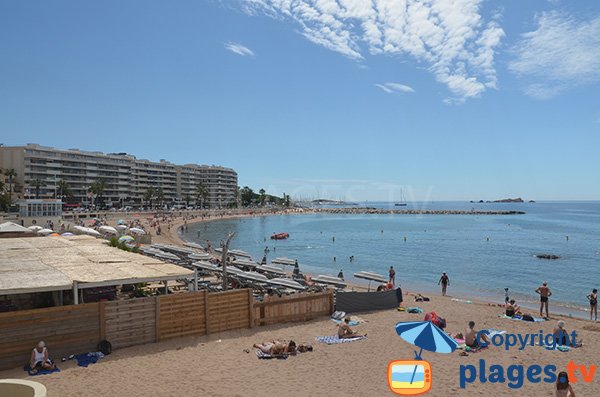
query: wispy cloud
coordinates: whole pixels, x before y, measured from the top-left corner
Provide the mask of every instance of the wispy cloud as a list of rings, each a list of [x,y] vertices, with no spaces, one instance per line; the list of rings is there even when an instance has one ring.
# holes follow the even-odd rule
[[[374,85],[378,87],[387,93],[414,93],[415,91],[412,87],[405,85],[397,83],[389,82],[387,82],[383,84],[376,84]]]
[[[247,47],[241,44],[233,42],[229,42],[225,44],[225,48],[230,51],[236,54],[243,56],[249,56],[254,57],[255,53]]]
[[[380,0],[242,0],[242,9],[252,15],[262,13],[281,19],[293,20],[300,28],[303,35],[311,41],[355,60],[363,60],[365,51],[373,55],[383,54],[392,55],[399,58],[409,56],[426,65],[437,81],[446,85],[451,93],[451,101],[460,103],[469,98],[477,97],[487,90],[498,87],[494,61],[495,51],[505,34],[494,18],[486,22],[480,14],[481,0],[431,0],[426,2],[421,0],[407,0],[400,2]]]
[[[536,17],[537,29],[523,34],[521,39],[513,49],[516,54],[516,59],[509,64],[509,69],[529,82],[524,89],[527,94],[537,99],[549,99],[570,88],[578,85],[600,82],[600,16],[590,20],[582,21],[558,11],[544,12]]]

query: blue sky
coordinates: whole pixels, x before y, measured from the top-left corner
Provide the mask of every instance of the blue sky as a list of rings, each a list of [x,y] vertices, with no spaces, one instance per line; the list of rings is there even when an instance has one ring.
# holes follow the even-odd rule
[[[398,200],[401,190],[409,200],[454,200],[491,199],[520,196],[527,199],[600,199],[600,155],[600,1],[493,1],[461,0],[459,6],[449,7],[448,1],[320,0],[157,1],[105,1],[3,2],[0,6],[0,142],[10,146],[32,142],[55,147],[130,153],[142,158],[231,166],[238,171],[240,184],[291,196],[341,198],[349,200]]]

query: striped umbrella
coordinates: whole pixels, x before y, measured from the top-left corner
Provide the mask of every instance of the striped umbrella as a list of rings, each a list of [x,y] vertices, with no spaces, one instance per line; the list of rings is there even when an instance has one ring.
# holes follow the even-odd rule
[[[447,335],[446,333],[431,322],[427,321],[422,322],[400,322],[396,324],[396,331],[401,338],[407,342],[413,344],[421,349],[418,355],[415,350],[416,359],[420,361],[423,348],[428,351],[439,353],[452,353],[458,346],[457,342]]]

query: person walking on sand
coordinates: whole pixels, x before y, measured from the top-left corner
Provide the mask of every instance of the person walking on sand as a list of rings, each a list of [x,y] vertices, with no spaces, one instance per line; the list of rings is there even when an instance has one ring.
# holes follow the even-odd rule
[[[392,284],[390,285],[395,286],[395,277],[396,273],[393,267],[394,266],[390,266],[389,273],[389,284]]]
[[[591,295],[590,293],[587,297],[589,301],[590,305],[590,320],[592,320],[592,312],[594,315],[594,321],[597,321],[597,316],[598,296],[598,291],[597,289],[593,289]]]
[[[442,296],[446,296],[446,290],[448,285],[449,287],[449,278],[446,273],[447,272],[443,272],[441,277],[439,281],[438,280],[438,285],[440,285],[441,283]]]
[[[540,316],[543,317],[543,310],[545,306],[546,316],[545,318],[549,318],[548,300],[552,293],[548,287],[546,281],[544,281],[542,285],[535,290],[535,292],[539,294],[541,303],[540,304]]]

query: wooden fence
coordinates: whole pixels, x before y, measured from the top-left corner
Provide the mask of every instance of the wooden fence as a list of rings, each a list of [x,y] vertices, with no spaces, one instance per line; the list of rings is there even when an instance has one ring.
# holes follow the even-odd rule
[[[105,339],[110,341],[114,349],[192,335],[204,335],[231,330],[292,321],[303,321],[330,314],[333,308],[333,296],[331,292],[316,294],[302,294],[290,297],[272,298],[266,302],[255,302],[251,290],[243,289],[217,293],[203,291],[154,297],[57,307],[4,313],[0,313],[0,370],[10,368],[27,363],[32,349],[41,339],[46,342],[54,360],[67,355],[97,350],[97,342]]]
[[[333,296],[332,291],[316,294],[284,296],[279,298],[275,297],[271,297],[268,301],[254,303],[254,321],[255,325],[268,325],[272,324],[296,321],[305,321],[326,315],[330,315],[333,311]]]

